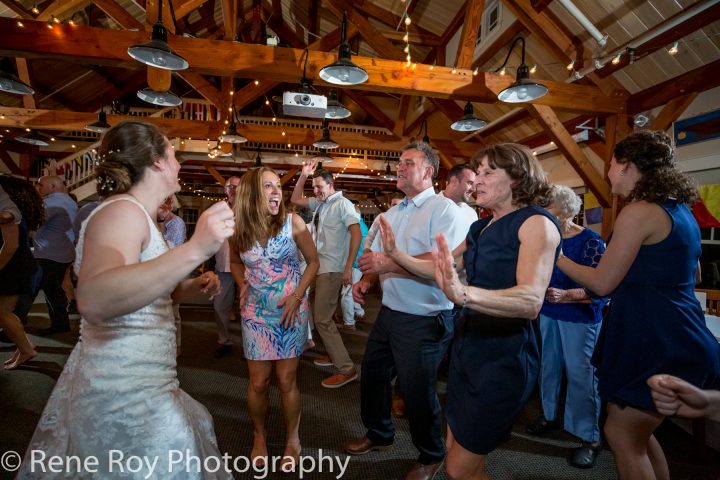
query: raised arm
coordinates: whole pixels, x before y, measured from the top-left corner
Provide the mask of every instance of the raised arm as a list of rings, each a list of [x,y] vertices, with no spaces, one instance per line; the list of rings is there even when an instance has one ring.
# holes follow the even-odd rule
[[[304,164],[299,177],[293,189],[292,194],[290,199],[292,203],[303,208],[309,208],[309,199],[304,196],[304,185],[308,177],[312,176],[315,170],[317,163],[311,160]]]
[[[580,265],[561,255],[557,263],[558,268],[575,281],[598,295],[605,296],[611,294],[617,287],[626,275],[635,259],[642,244],[646,242],[654,243],[665,237],[659,230],[657,226],[665,224],[668,233],[671,226],[669,218],[662,208],[656,205],[645,202],[637,202],[626,206],[617,217],[613,232],[613,240],[609,243],[596,268]]]
[[[207,209],[198,219],[195,234],[190,241],[154,259],[140,263],[139,258],[151,235],[146,215],[137,205],[125,201],[119,201],[105,207],[94,216],[87,226],[85,232],[83,257],[79,274],[77,293],[78,307],[87,321],[100,321],[135,311],[171,291],[199,264],[208,258],[218,250],[223,240],[231,235],[233,230],[232,212],[225,202],[219,202]]]
[[[527,219],[520,228],[518,234],[520,242],[516,273],[517,285],[508,289],[490,290],[463,285],[459,280],[456,271],[453,267],[453,259],[443,234],[438,235],[438,249],[432,253],[436,269],[435,281],[452,303],[465,306],[475,311],[498,317],[535,319],[539,313],[552,272],[555,256],[555,251],[560,242],[560,235],[554,224],[544,216],[536,215]]]

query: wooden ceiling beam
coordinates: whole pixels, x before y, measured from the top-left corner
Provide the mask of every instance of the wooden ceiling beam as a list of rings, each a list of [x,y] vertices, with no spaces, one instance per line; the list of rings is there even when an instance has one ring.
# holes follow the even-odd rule
[[[175,13],[176,20],[180,20],[193,11],[196,10],[205,4],[208,0],[174,0],[173,5]]]
[[[609,185],[597,171],[588,158],[560,121],[551,107],[533,104],[528,107],[531,114],[545,129],[565,157],[595,196],[603,207],[609,207],[612,203],[612,196]]]
[[[222,100],[222,94],[220,90],[214,86],[211,82],[201,75],[193,72],[184,71],[183,73],[177,72],[177,73],[184,81],[213,105],[218,108],[222,108],[223,101]]]
[[[395,30],[401,22],[400,16],[396,15],[380,6],[370,0],[355,0],[353,3],[354,7],[369,17],[374,19]],[[433,37],[437,38],[438,44],[440,43],[439,37],[432,32],[421,27],[416,24],[411,24],[407,30],[410,32],[411,36],[415,34],[424,36],[428,38]]]
[[[214,166],[208,163],[206,163],[203,165],[205,168],[219,184],[224,186],[225,184],[225,179],[218,171]]]
[[[10,107],[0,107],[0,113],[6,118],[0,118],[0,127],[12,128],[27,127],[40,130],[83,130],[85,125],[96,120],[96,112],[78,112],[54,110],[26,109]],[[277,143],[279,139],[278,130],[282,129],[286,134],[282,141],[296,145],[310,145],[322,136],[322,129],[312,128],[267,125],[242,124],[237,127],[239,132],[254,142],[263,143]],[[224,126],[223,122],[212,122],[154,117],[141,118],[162,128],[169,137],[196,138],[216,138]],[[398,151],[410,141],[410,137],[332,130],[332,137],[345,148],[364,149],[372,148],[390,151]],[[450,156],[470,156],[478,146],[474,144],[443,139],[433,139],[433,144]],[[108,122],[113,125],[122,121],[136,119],[134,116],[108,115]]]
[[[670,128],[671,126],[682,114],[686,110],[699,94],[698,92],[694,92],[687,95],[673,99],[665,105],[659,114],[652,122],[648,129],[664,131]]]
[[[127,55],[127,46],[146,41],[148,35],[143,32],[121,31],[79,26],[58,25],[51,31],[41,22],[27,21],[24,28],[19,28],[12,19],[0,18],[0,31],[6,32],[0,38],[0,54],[33,58],[52,58],[136,69],[138,64]],[[407,69],[404,62],[356,56],[352,60],[368,72],[369,80],[352,88],[432,97],[495,103],[497,93],[511,84],[514,79],[486,72],[476,76],[467,70],[459,70],[455,75],[450,68],[418,64],[416,68]],[[267,79],[283,82],[296,82],[302,73],[304,50],[192,38],[170,35],[169,44],[187,59],[193,72],[209,75]],[[535,103],[572,110],[613,113],[624,110],[624,100],[604,96],[597,87],[570,84],[543,80],[550,92]],[[309,55],[307,76],[321,85],[331,86],[317,79],[320,68],[336,60],[335,53],[310,51]]]
[[[0,159],[3,163],[10,171],[14,175],[23,175],[22,171],[9,154],[6,148],[0,148]]]
[[[93,0],[93,3],[105,13],[109,17],[124,28],[129,29],[143,29],[143,23],[139,21],[114,0]]]
[[[463,24],[464,20],[464,16],[466,12],[466,7],[468,0],[466,0],[459,8],[456,14],[448,25],[443,33],[440,38],[440,46],[446,46],[451,38],[454,36],[457,31]],[[444,62],[441,64],[444,65]]]
[[[635,61],[636,61],[662,48],[666,48],[669,44],[697,31],[704,28],[720,19],[720,8],[716,7],[707,9],[703,12],[671,28],[650,40],[642,44],[634,45],[636,49]],[[629,55],[622,55],[618,64],[608,63],[601,69],[596,71],[596,75],[601,78],[607,78],[615,72],[621,70],[629,64]],[[709,0],[699,0],[695,3],[684,7],[682,11],[664,21],[655,28],[662,28],[666,25],[674,24],[678,16],[682,15],[684,11]]]
[[[308,17],[309,21],[308,28],[309,32],[314,35],[318,35],[319,31],[319,0],[309,0],[308,5]],[[308,35],[308,39],[312,36]]]
[[[690,71],[632,95],[628,100],[628,113],[632,115],[637,113],[646,111],[664,105],[674,99],[692,93],[705,91],[720,85],[720,76],[718,72],[720,65],[720,59]]]
[[[4,4],[7,7],[14,12],[21,18],[31,20],[35,18],[29,11],[25,10],[23,6],[14,0],[0,0],[0,3]]]
[[[401,61],[406,56],[389,41],[360,13],[353,7],[353,5],[345,0],[323,0],[323,4],[339,19],[342,20],[343,14],[347,14],[347,20],[355,26],[362,37],[375,52],[383,58]]]
[[[569,36],[558,22],[554,21],[548,11],[538,12],[534,10],[531,4],[531,0],[503,0],[503,4],[513,13],[540,43],[550,53],[561,62],[566,62],[573,60],[580,63],[583,57],[582,44],[578,39]],[[606,96],[625,100],[630,95],[614,77],[602,79],[594,72],[587,75],[587,78],[600,88]]]
[[[456,68],[471,68],[479,30],[481,25],[482,16],[485,4],[485,0],[467,0],[465,10],[464,20],[455,63]]]
[[[355,92],[349,89],[343,90],[344,95],[348,96],[356,103],[372,118],[380,125],[391,131],[394,129],[395,122],[390,118],[377,106],[369,99],[360,92]]]
[[[280,182],[282,186],[286,185],[290,180],[292,180],[295,176],[300,170],[300,168],[296,167],[292,167],[280,178]]]
[[[426,104],[424,109],[415,119],[410,125],[405,126],[404,131],[401,133],[404,135],[409,135],[414,136],[418,138],[422,138],[419,134],[417,135],[413,133],[418,129],[422,127],[423,124],[428,118],[435,110],[435,106]],[[425,134],[422,131],[421,134]]]
[[[15,59],[18,75],[18,76],[22,81],[31,86],[34,85],[30,77],[29,67],[27,59],[23,58],[17,58]],[[32,109],[36,108],[36,94],[31,95],[23,95],[22,100],[24,108]]]
[[[54,17],[60,20],[64,20],[66,15],[70,12],[74,12],[83,8],[90,3],[90,0],[55,0],[50,5],[40,12],[36,18],[36,20],[46,22]]]
[[[282,13],[279,17],[275,13],[275,0],[273,0],[273,10],[271,10],[264,5],[262,9],[262,19],[283,41],[293,48],[301,49],[306,47],[305,39],[300,37],[282,18]]]
[[[221,7],[223,16],[224,32],[223,38],[226,40],[234,40],[237,38],[238,18],[238,0],[221,0]]]
[[[405,125],[411,97],[410,95],[404,95],[400,98],[398,107],[397,116],[392,130],[396,136],[400,136],[404,130]]]
[[[410,34],[410,43],[414,45],[419,45],[435,47],[440,46],[439,37],[435,35],[430,36],[418,33]],[[387,39],[391,41],[401,43],[404,45],[404,41],[405,31],[400,30],[382,29],[377,30]]]

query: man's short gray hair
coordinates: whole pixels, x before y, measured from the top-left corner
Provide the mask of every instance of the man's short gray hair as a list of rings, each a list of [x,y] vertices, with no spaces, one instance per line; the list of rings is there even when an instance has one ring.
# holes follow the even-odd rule
[[[403,147],[401,153],[411,149],[414,149],[422,153],[425,158],[426,162],[432,166],[433,170],[433,174],[432,179],[434,180],[437,176],[439,169],[439,158],[431,146],[427,143],[420,141],[416,141],[410,143]]]
[[[569,219],[574,218],[580,210],[582,203],[581,198],[570,187],[562,185],[553,185],[550,194],[551,205],[558,207],[562,216]]]

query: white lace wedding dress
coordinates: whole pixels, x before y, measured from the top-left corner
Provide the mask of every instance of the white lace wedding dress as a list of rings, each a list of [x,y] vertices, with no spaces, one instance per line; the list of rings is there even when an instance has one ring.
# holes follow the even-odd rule
[[[81,320],[81,339],[72,352],[46,406],[29,446],[18,478],[113,478],[200,479],[233,478],[223,469],[213,473],[202,472],[203,458],[220,456],[213,428],[213,420],[206,408],[180,389],[176,373],[176,359],[175,327],[169,291],[164,295],[140,310],[98,324]],[[37,460],[44,452],[46,464],[50,456],[77,456],[82,461],[89,457],[97,458],[96,474],[83,467],[80,472],[68,462],[71,472],[51,473],[46,465],[44,474],[39,464],[32,462],[33,449]],[[168,246],[148,215],[151,237],[148,247],[141,253],[140,262],[150,260],[168,251]],[[76,271],[82,259],[84,224],[77,248]],[[90,217],[113,201],[130,201],[143,208],[141,204],[130,197],[123,197],[101,204]],[[150,462],[134,473],[143,457]],[[198,461],[190,460],[189,470],[185,461],[194,456]],[[149,465],[158,458],[152,473]],[[129,460],[134,455],[141,460]]]

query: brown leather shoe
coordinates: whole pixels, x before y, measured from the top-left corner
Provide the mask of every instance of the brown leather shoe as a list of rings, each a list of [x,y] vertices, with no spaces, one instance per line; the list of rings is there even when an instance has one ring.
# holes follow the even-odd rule
[[[325,379],[321,383],[321,385],[326,388],[339,388],[357,379],[358,377],[358,372],[354,367],[351,371],[346,374],[340,373],[339,372]]]
[[[374,451],[387,451],[392,448],[392,444],[388,445],[380,445],[375,443],[365,436],[361,437],[355,438],[348,441],[344,444],[343,448],[346,453],[353,455],[362,455]]]
[[[442,461],[437,463],[427,465],[419,463],[415,463],[405,476],[405,480],[432,480],[435,476],[442,465]]]

